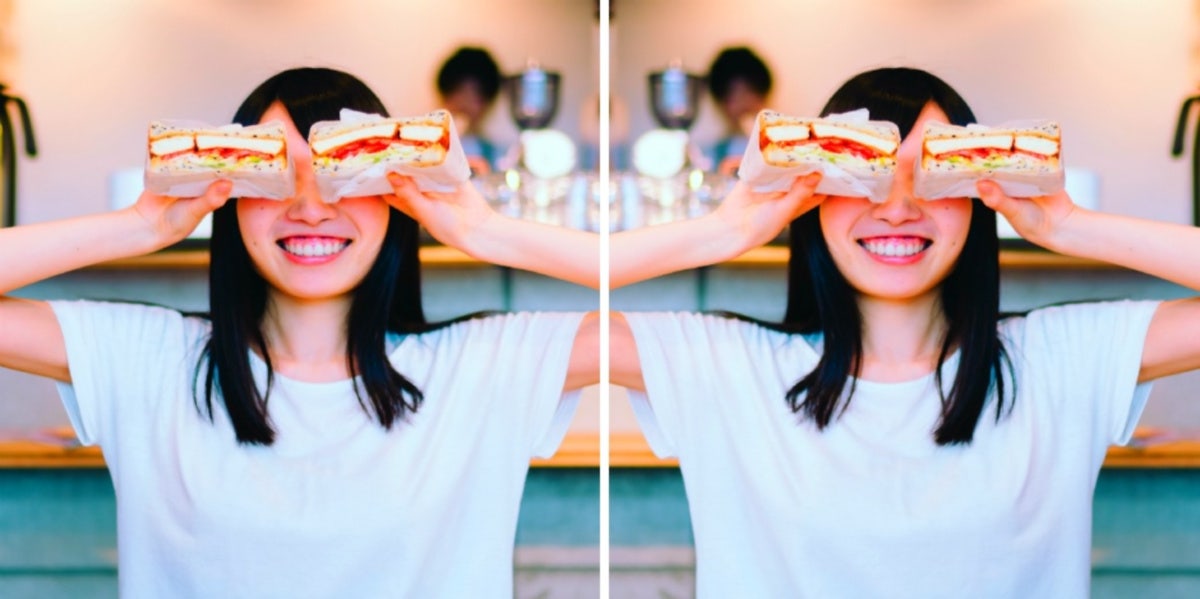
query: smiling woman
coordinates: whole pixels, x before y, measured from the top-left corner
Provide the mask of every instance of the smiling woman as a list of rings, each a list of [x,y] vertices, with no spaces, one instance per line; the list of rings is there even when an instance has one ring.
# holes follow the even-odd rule
[[[392,181],[398,193],[325,202],[315,184],[306,136],[314,121],[335,119],[343,108],[386,114],[377,96],[358,78],[331,69],[303,68],[281,72],[253,90],[233,119],[243,125],[277,120],[285,126],[295,170],[295,195],[283,199],[229,198],[229,181],[213,182],[201,198],[175,198],[144,192],[134,206],[117,212],[0,231],[0,292],[105,260],[146,253],[177,242],[211,211],[213,220],[208,317],[189,315],[165,308],[103,302],[47,302],[0,298],[0,365],[54,378],[78,439],[101,446],[118,496],[119,587],[123,596],[508,597],[512,594],[514,527],[531,457],[553,455],[578,404],[578,389],[598,379],[595,317],[577,313],[476,314],[434,324],[424,319],[415,219],[396,209],[452,213],[446,222],[430,217],[431,232],[445,239],[488,240],[491,249],[471,248],[472,255],[484,261],[499,253],[506,264],[593,281],[595,267],[545,266],[543,242],[553,244],[564,264],[597,255],[594,235],[570,231],[533,235],[540,228],[495,215],[470,184],[431,199],[403,178]],[[454,576],[464,563],[472,564],[471,576]]]
[[[678,457],[695,535],[697,597],[1088,597],[1092,490],[1108,445],[1128,443],[1155,378],[1200,368],[1200,301],[1083,303],[1003,316],[999,311],[998,210],[1025,239],[1063,254],[1112,262],[1200,290],[1200,279],[1185,257],[1200,246],[1194,229],[1089,212],[1073,205],[1065,192],[1026,199],[1008,198],[991,182],[978,182],[979,198],[922,199],[913,192],[913,171],[925,123],[971,124],[975,116],[955,90],[929,72],[891,67],[855,75],[833,94],[822,114],[867,108],[872,119],[892,121],[902,134],[895,180],[883,201],[816,195],[819,175],[799,177],[788,192],[758,193],[739,183],[714,213],[694,220],[613,235],[610,279],[619,285],[679,269],[723,261],[771,239],[791,223],[787,310],[782,322],[763,322],[732,314],[623,314],[612,318],[612,380],[631,389],[630,400],[646,440],[659,457]]]

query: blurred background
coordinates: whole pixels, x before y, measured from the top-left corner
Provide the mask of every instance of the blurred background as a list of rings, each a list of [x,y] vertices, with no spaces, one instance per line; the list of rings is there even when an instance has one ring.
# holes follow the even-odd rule
[[[109,210],[135,198],[140,188],[148,122],[153,119],[194,119],[217,125],[229,123],[238,104],[257,84],[279,71],[298,66],[328,66],[355,74],[373,88],[393,115],[421,114],[444,105],[436,83],[442,67],[460,46],[480,48],[489,53],[501,78],[521,75],[532,64],[559,77],[552,118],[538,126],[580,140],[582,105],[598,93],[598,27],[593,0],[343,0],[214,0],[182,3],[153,0],[0,0],[0,83],[27,104],[38,144],[37,157],[18,156],[15,221],[26,224]],[[98,455],[38,461],[0,452],[0,548],[0,597],[115,597],[116,544],[112,488]],[[595,432],[598,413],[594,388],[586,396],[564,450],[567,458],[540,464],[530,471],[517,535],[516,596],[596,597],[598,593],[598,486]],[[540,277],[479,264],[458,255],[443,259],[425,259],[423,278],[427,317],[438,320],[481,309],[596,309],[597,292]],[[149,301],[187,310],[207,309],[206,255],[203,249],[169,252],[157,259],[82,270],[19,290],[15,295],[40,298],[95,298]],[[0,434],[7,440],[70,444],[57,435],[68,422],[50,381],[0,369]],[[521,131],[503,88],[470,129],[494,145],[498,158],[519,144]],[[19,147],[24,132],[11,106]],[[526,173],[519,155],[511,169]]]

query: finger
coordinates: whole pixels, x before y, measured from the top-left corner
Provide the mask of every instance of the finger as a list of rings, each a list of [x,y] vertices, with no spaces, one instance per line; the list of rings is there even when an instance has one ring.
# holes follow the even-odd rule
[[[977,182],[976,186],[980,198],[984,205],[996,211],[1006,215],[1012,211],[1014,202],[1001,190],[1000,186],[993,181],[984,179]]]
[[[782,198],[783,201],[789,203],[801,203],[814,196],[815,191],[821,180],[821,174],[818,172],[813,172],[795,179],[789,189]]]
[[[413,178],[393,172],[387,175],[389,182],[398,196],[409,196],[420,193]]]
[[[192,200],[188,201],[187,210],[194,218],[199,219],[223,206],[228,201],[232,188],[232,181],[221,179],[210,184],[202,195]]]

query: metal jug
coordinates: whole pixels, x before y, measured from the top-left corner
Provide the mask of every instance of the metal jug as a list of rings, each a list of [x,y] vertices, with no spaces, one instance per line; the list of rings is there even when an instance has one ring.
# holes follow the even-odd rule
[[[25,154],[31,157],[36,156],[37,150],[30,117],[27,106],[21,98],[8,95],[5,85],[0,84],[0,176],[3,186],[3,194],[0,200],[0,227],[16,225],[16,171],[17,165],[16,136],[14,124],[9,112],[9,105],[14,104],[18,110],[24,134]]]

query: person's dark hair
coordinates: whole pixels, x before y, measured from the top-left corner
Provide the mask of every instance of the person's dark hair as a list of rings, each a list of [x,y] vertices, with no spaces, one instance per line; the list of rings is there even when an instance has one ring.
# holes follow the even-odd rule
[[[935,378],[942,401],[941,417],[933,436],[938,445],[969,443],[992,390],[996,391],[996,419],[1002,418],[1006,404],[1003,371],[1008,359],[998,334],[999,306],[999,247],[995,213],[975,197],[966,242],[955,264],[940,287],[941,303],[949,327],[942,343]],[[821,231],[818,210],[813,210],[793,221],[790,230],[791,254],[788,267],[788,304],[782,328],[805,333],[822,333],[824,348],[819,364],[789,390],[785,396],[793,411],[811,418],[821,429],[846,408],[854,391],[852,377],[860,375],[862,360],[862,325],[854,290],[837,268]],[[822,116],[866,107],[872,120],[894,121],[903,136],[909,135],[922,109],[930,102],[943,109],[952,124],[964,125],[976,122],[975,116],[962,97],[941,79],[924,71],[906,68],[885,68],[856,75],[835,92],[822,111]],[[942,391],[942,365],[956,347],[959,352],[959,363],[948,396]],[[848,380],[851,386],[843,401],[842,397]]]
[[[495,100],[499,92],[501,80],[501,74],[498,65],[489,52],[481,47],[460,47],[440,67],[436,80],[437,89],[443,97],[448,96],[467,81],[475,81],[484,97],[489,103]]]
[[[718,101],[722,101],[728,94],[735,81],[744,81],[750,89],[760,96],[767,96],[772,86],[772,76],[766,63],[748,47],[740,46],[726,48],[719,52],[710,67],[707,79],[710,93]]]
[[[240,233],[235,199],[213,213],[209,301],[212,329],[196,374],[204,377],[204,412],[212,420],[214,392],[222,399],[240,443],[270,445],[275,437],[266,406],[274,378],[271,360],[260,325],[267,305],[268,284],[254,267]],[[417,409],[422,400],[422,391],[392,367],[386,356],[386,332],[423,332],[446,324],[427,324],[423,311],[419,279],[418,224],[392,207],[383,244],[373,265],[355,292],[347,322],[347,362],[350,372],[357,376],[353,387],[361,405],[387,429]],[[359,79],[339,71],[321,68],[296,68],[279,73],[258,86],[241,104],[232,120],[243,125],[257,124],[269,106],[277,101],[284,106],[299,131],[306,136],[315,121],[337,119],[342,108],[387,115],[381,100]],[[267,366],[266,391],[260,392],[254,381],[249,350],[256,349]]]

